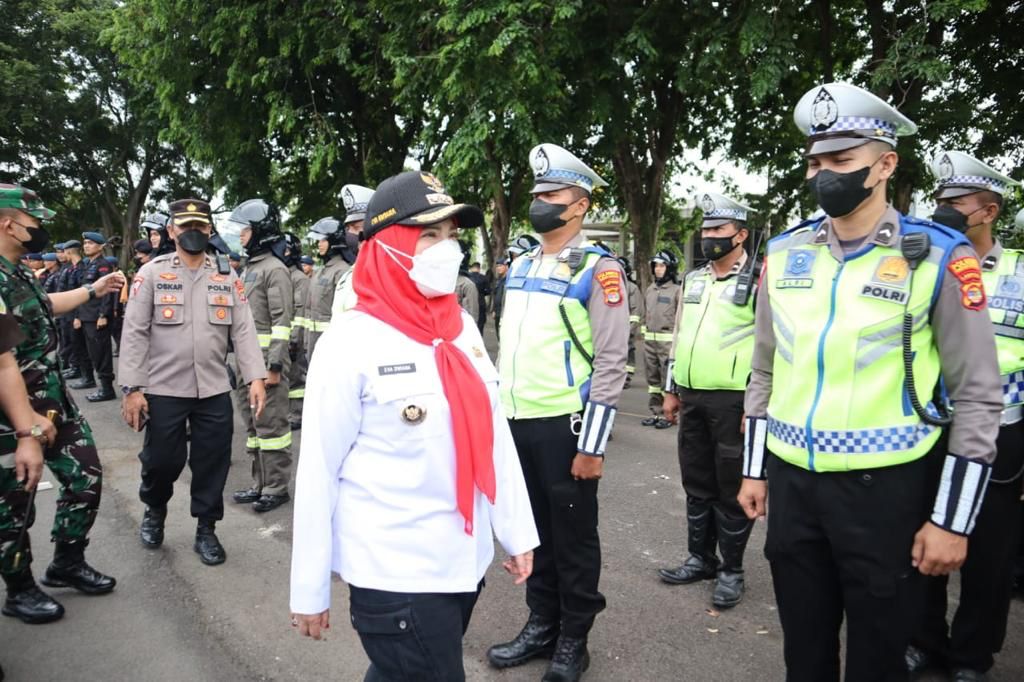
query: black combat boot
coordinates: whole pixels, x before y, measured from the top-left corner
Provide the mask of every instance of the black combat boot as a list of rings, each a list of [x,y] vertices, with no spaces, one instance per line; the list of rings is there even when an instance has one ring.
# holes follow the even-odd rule
[[[724,609],[736,606],[742,599],[744,592],[744,575],[742,564],[746,545],[754,523],[746,518],[732,518],[715,509],[719,548],[722,556],[722,563],[718,571],[713,593],[712,603],[717,608]]]
[[[96,384],[93,372],[90,370],[87,371],[83,370],[81,376],[78,380],[68,384],[70,388],[78,390],[93,388],[96,388],[97,384]]]
[[[543,677],[541,682],[577,682],[589,666],[590,656],[587,647],[587,640],[583,638],[574,638],[562,636],[558,639],[556,648],[547,671]]]
[[[905,654],[905,662],[908,673],[915,674],[921,672],[933,665],[933,657],[926,651],[912,644],[907,647]]]
[[[239,504],[248,503],[250,504],[260,499],[262,491],[254,486],[248,489],[235,491],[232,495],[232,498],[234,502]]]
[[[101,379],[101,385],[96,391],[86,396],[86,399],[90,402],[101,402],[115,400],[117,396],[113,387],[113,383],[111,379]]]
[[[534,658],[541,656],[549,656],[554,652],[556,642],[559,636],[560,626],[559,621],[531,612],[527,622],[521,631],[512,641],[492,646],[487,653],[488,659],[492,666],[499,668],[506,668],[520,665]]]
[[[277,508],[290,501],[290,497],[288,493],[279,495],[262,494],[252,505],[253,510],[259,513],[267,512]]]
[[[673,569],[658,569],[661,580],[670,584],[688,584],[715,577],[719,562],[715,552],[717,538],[711,502],[687,497],[687,524],[689,556],[682,565]]]
[[[164,538],[164,526],[167,513],[167,507],[153,507],[147,506],[140,528],[140,538],[142,543],[145,547],[155,549],[162,545]]]
[[[85,561],[84,550],[88,544],[88,540],[66,541],[57,540],[53,559],[40,582],[49,587],[70,587],[87,594],[96,595],[109,593],[116,585],[116,579],[98,572]]]
[[[44,592],[39,589],[27,567],[18,573],[10,575],[4,573],[3,577],[7,587],[7,597],[2,609],[3,615],[18,618],[26,624],[40,624],[55,621],[61,618],[65,612],[62,605]]]
[[[62,375],[65,380],[68,381],[81,378],[82,375],[80,371],[77,367],[73,367],[63,371]]]
[[[195,553],[198,553],[202,562],[207,565],[215,565],[223,563],[226,559],[226,554],[214,531],[215,527],[215,521],[200,519],[197,525],[197,529],[194,546]]]

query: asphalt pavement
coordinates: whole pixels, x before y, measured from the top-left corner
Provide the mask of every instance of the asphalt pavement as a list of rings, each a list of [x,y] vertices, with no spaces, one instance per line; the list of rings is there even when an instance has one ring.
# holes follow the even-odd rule
[[[226,517],[216,528],[229,557],[223,566],[204,567],[192,549],[195,521],[188,516],[188,469],[183,473],[171,503],[164,546],[156,551],[142,548],[136,535],[144,508],[137,495],[141,438],[121,422],[118,401],[92,405],[77,391],[76,396],[96,435],[105,471],[103,500],[87,557],[94,566],[119,578],[116,590],[107,596],[89,597],[64,588],[48,590],[67,607],[63,621],[33,627],[0,617],[0,661],[10,681],[81,680],[211,681],[244,680],[361,680],[368,664],[347,616],[347,588],[338,580],[332,601],[332,626],[324,642],[300,638],[289,625],[288,586],[292,518],[290,505],[262,515],[227,501]],[[646,412],[647,390],[640,375],[622,399],[600,489],[603,570],[601,587],[609,603],[590,636],[592,666],[584,679],[617,681],[706,680],[783,680],[782,641],[767,564],[763,556],[764,522],[757,522],[748,548],[746,599],[733,610],[719,613],[710,607],[711,582],[687,586],[666,586],[657,579],[656,568],[677,565],[684,556],[685,511],[675,448],[676,428],[660,431],[638,424]],[[489,669],[484,656],[489,645],[515,636],[527,616],[522,587],[516,587],[494,562],[463,645],[468,680],[516,681],[541,679],[547,663],[539,660],[506,672]],[[995,682],[1024,679],[1024,602],[1016,600],[1011,611],[1008,640],[989,678]],[[53,553],[48,537],[57,489],[39,492],[33,538],[36,577],[44,571]],[[249,486],[243,424],[236,419],[232,467],[226,493]],[[946,678],[932,673],[918,679],[930,682]],[[300,432],[293,448],[298,459]]]

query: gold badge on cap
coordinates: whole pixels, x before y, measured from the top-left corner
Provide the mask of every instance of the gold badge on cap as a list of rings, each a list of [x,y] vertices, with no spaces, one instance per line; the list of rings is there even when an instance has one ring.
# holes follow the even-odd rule
[[[423,422],[426,416],[426,409],[419,406],[410,404],[402,408],[401,415],[403,422],[413,425],[417,425]]]
[[[186,206],[187,211],[191,212],[195,212],[197,210],[197,206],[195,204],[191,203]]]

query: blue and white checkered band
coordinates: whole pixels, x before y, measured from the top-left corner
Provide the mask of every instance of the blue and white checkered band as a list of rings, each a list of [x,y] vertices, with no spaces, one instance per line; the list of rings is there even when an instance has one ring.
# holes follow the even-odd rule
[[[848,131],[864,131],[875,130],[875,137],[885,137],[894,138],[896,134],[896,127],[891,123],[883,120],[867,117],[850,116],[846,117],[840,116],[830,127],[822,131],[816,131],[813,126],[809,130],[809,135],[819,135],[825,133]]]
[[[536,182],[550,182],[562,184],[569,184],[579,186],[585,189],[589,192],[593,190],[593,180],[586,175],[570,170],[550,168],[543,176],[534,177]]]
[[[1002,383],[1004,401],[1004,405],[1008,406],[1018,404],[1024,402],[1024,369],[1001,377]]]
[[[937,427],[922,423],[915,425],[872,429],[843,431],[810,429],[814,452],[829,454],[872,454],[910,450]],[[806,449],[808,430],[805,426],[791,424],[768,417],[768,433],[783,442],[794,447]]]
[[[716,208],[704,213],[704,219],[720,219],[727,218],[737,220],[745,221],[747,217],[746,211],[736,209],[720,208]]]
[[[942,186],[979,186],[988,188],[1002,193],[1007,188],[1006,184],[990,177],[971,175],[954,175],[950,177],[943,179]]]

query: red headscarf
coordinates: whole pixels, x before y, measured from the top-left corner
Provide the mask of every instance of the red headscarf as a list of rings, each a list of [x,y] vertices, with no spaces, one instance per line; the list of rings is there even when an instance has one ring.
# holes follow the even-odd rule
[[[379,232],[361,247],[356,263],[353,284],[358,300],[356,309],[385,322],[418,343],[434,346],[436,364],[451,414],[451,424],[456,456],[456,495],[458,508],[465,521],[465,533],[473,534],[474,484],[493,504],[496,492],[493,458],[493,426],[489,394],[478,372],[464,352],[453,343],[463,330],[462,311],[454,294],[431,298],[421,294],[405,270],[374,241],[379,241],[412,257],[422,228],[394,225]]]

